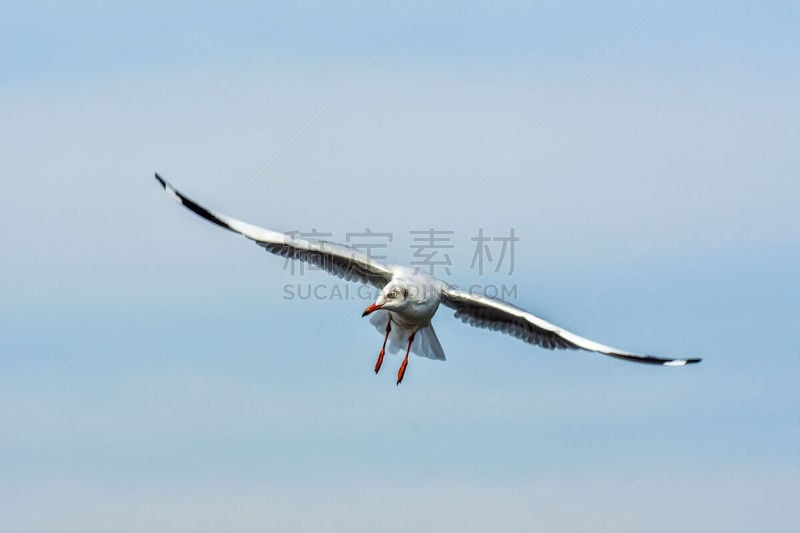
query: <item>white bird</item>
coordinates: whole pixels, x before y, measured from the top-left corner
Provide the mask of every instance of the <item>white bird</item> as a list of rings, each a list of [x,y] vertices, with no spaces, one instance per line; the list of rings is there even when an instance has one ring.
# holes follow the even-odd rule
[[[365,253],[349,246],[323,241],[298,239],[292,235],[262,228],[209,210],[182,194],[156,173],[155,178],[177,202],[208,221],[246,237],[270,252],[288,258],[307,262],[348,281],[357,281],[369,284],[381,290],[376,300],[363,311],[362,316],[371,315],[370,321],[385,337],[374,368],[376,374],[380,370],[388,343],[390,352],[394,353],[405,347],[405,356],[397,373],[397,385],[402,382],[407,366],[410,352],[435,360],[445,360],[445,354],[430,322],[441,304],[455,310],[454,316],[473,326],[500,331],[547,349],[580,349],[634,362],[666,366],[679,366],[701,362],[699,358],[665,358],[628,352],[610,347],[584,338],[565,330],[505,301],[459,290],[445,282],[418,270],[402,266],[385,265],[372,259]]]

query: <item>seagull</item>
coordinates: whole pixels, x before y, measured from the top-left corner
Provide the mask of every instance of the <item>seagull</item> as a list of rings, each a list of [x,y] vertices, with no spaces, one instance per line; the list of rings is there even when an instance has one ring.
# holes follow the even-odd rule
[[[374,367],[376,375],[381,368],[388,345],[391,354],[405,349],[405,356],[397,372],[397,386],[402,382],[408,365],[409,353],[435,360],[445,360],[445,354],[430,321],[441,305],[453,309],[455,317],[470,325],[509,334],[527,343],[550,349],[579,349],[633,362],[670,367],[698,363],[701,358],[665,358],[622,351],[576,335],[505,301],[461,290],[431,275],[409,267],[382,264],[365,253],[350,246],[319,240],[304,240],[288,234],[259,227],[210,210],[181,193],[155,172],[155,178],[168,194],[181,205],[210,222],[249,239],[273,254],[309,263],[345,280],[369,284],[380,291],[375,302],[365,308],[361,317],[370,316],[370,322],[385,337]]]

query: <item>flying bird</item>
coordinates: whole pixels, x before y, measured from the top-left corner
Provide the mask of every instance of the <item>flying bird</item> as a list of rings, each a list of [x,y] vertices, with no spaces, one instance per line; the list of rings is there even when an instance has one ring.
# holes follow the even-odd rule
[[[376,300],[364,309],[361,317],[370,316],[370,322],[383,336],[383,344],[374,367],[376,375],[382,366],[387,347],[392,354],[405,349],[405,356],[397,372],[397,385],[401,383],[405,374],[410,353],[436,360],[445,360],[445,354],[430,321],[441,305],[453,309],[455,317],[470,325],[502,332],[546,349],[579,349],[633,362],[665,366],[680,366],[701,362],[699,358],[667,358],[638,354],[613,348],[579,336],[544,320],[516,306],[501,300],[460,290],[434,276],[409,267],[382,264],[361,251],[345,245],[319,240],[304,240],[289,234],[262,228],[207,209],[180,192],[156,173],[155,178],[169,195],[180,204],[206,220],[249,239],[273,254],[315,265],[340,278],[368,284],[380,290]]]

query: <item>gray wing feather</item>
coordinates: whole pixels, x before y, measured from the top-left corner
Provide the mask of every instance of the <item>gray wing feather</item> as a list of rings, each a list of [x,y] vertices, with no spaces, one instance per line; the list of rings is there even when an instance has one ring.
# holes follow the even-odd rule
[[[679,366],[701,362],[700,358],[677,359],[638,354],[617,349],[586,339],[552,324],[518,307],[503,301],[446,287],[442,292],[442,304],[455,310],[455,317],[472,326],[499,331],[511,335],[528,343],[533,344],[549,349],[580,349],[599,353],[621,359],[641,363],[668,366]]]

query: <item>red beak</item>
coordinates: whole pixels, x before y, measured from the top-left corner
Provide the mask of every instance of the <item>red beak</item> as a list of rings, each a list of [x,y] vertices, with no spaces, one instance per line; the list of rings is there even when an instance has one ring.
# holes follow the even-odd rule
[[[377,310],[381,308],[383,306],[379,305],[371,304],[366,308],[362,314],[362,317],[366,316]]]

